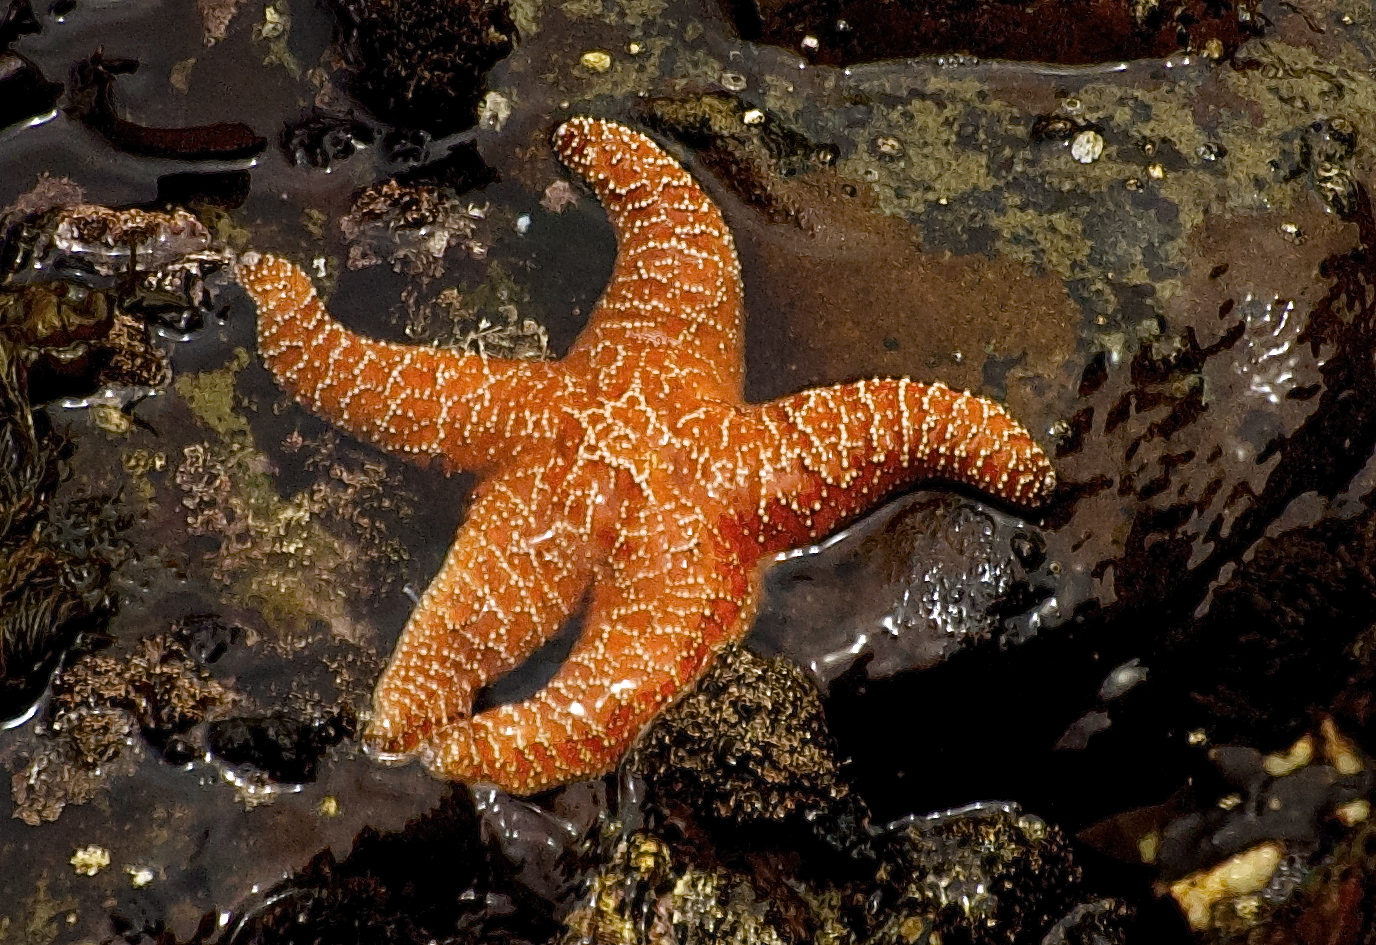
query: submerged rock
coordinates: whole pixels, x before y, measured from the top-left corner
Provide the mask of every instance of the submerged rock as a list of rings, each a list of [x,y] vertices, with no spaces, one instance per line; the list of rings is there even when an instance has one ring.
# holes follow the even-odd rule
[[[279,138],[279,145],[283,153],[292,164],[327,169],[336,163],[347,159],[359,149],[371,145],[374,140],[374,131],[368,124],[352,115],[329,114],[314,110],[301,119],[284,127]]]
[[[218,720],[210,724],[207,737],[208,748],[214,756],[231,765],[243,765],[258,769],[275,783],[299,784],[315,780],[317,765],[324,752],[355,733],[357,726],[353,718],[342,714],[316,719],[295,718],[279,714],[265,717],[235,717]]]
[[[487,215],[486,203],[460,197],[449,188],[426,184],[405,184],[393,178],[366,188],[357,195],[350,213],[340,220],[340,228],[349,244],[348,265],[350,269],[366,268],[386,260],[396,272],[420,277],[425,281],[443,276],[446,266],[445,258],[451,248],[459,248],[478,259],[486,255],[486,247],[475,238],[478,225]]]
[[[440,137],[466,128],[475,122],[488,70],[512,51],[517,30],[504,0],[467,0],[444,5],[414,4],[393,0],[334,0],[333,7],[345,29],[344,52],[350,73],[350,87],[353,95],[383,121],[406,127],[421,128]]]
[[[829,165],[836,155],[827,148],[816,145],[781,119],[726,93],[699,96],[650,99],[641,105],[650,126],[690,146],[701,160],[745,201],[765,212],[772,219],[794,223],[806,229],[817,224],[788,180],[801,172]]]
[[[781,654],[807,669],[815,682],[825,688],[857,666],[871,680],[931,667],[962,651],[1000,643],[1017,642],[1019,627],[1004,624],[1010,616],[1023,614],[1049,595],[1052,583],[1041,534],[1025,521],[970,499],[950,495],[921,493],[904,499],[824,545],[794,553],[772,570],[766,581],[766,602],[750,638],[750,646],[763,654]]]
[[[230,706],[234,695],[194,662],[172,635],[160,634],[146,638],[128,655],[86,654],[62,670],[54,680],[51,698],[44,711],[33,745],[14,759],[11,783],[15,815],[31,825],[56,820],[66,806],[91,801],[116,776],[130,774],[147,746],[171,763],[182,764],[203,753],[186,736],[208,717]]]

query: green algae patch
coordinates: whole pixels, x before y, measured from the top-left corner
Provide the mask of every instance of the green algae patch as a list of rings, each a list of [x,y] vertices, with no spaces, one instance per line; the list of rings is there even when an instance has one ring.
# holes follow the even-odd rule
[[[904,96],[882,96],[883,88],[876,89],[871,119],[837,166],[843,175],[870,183],[880,205],[886,212],[900,216],[920,211],[932,203],[957,198],[971,191],[989,191],[998,184],[990,164],[1017,147],[1010,129],[1022,118],[1012,107],[977,109],[973,104],[983,85],[974,79],[953,79],[930,82]],[[878,146],[883,137],[900,142],[905,156],[894,162]],[[788,108],[786,100],[770,106]]]
[[[57,940],[61,932],[60,920],[78,906],[77,900],[70,896],[57,897],[50,892],[48,874],[42,871],[36,881],[33,895],[26,899],[18,916],[0,917],[0,945],[50,945]]]
[[[571,18],[587,18],[596,19],[611,25],[620,25],[640,27],[657,22],[669,5],[665,0],[566,0],[559,9]]]
[[[235,387],[238,374],[249,364],[250,355],[244,348],[236,348],[231,362],[224,367],[198,374],[184,374],[176,378],[173,386],[201,423],[225,437],[249,436],[250,428],[247,420],[237,412]]]
[[[1008,256],[1064,279],[1083,308],[1090,334],[1105,343],[1141,318],[1124,307],[1124,293],[1134,294],[1159,316],[1164,302],[1181,293],[1191,257],[1190,234],[1215,213],[1285,214],[1316,193],[1337,206],[1352,153],[1334,145],[1330,157],[1314,157],[1310,141],[1319,121],[1357,129],[1376,125],[1376,80],[1366,71],[1326,60],[1310,49],[1260,39],[1245,46],[1234,65],[1178,64],[1168,73],[1106,74],[1068,79],[1048,112],[1040,116],[1024,103],[1031,98],[1024,85],[931,72],[920,77],[876,67],[846,93],[856,119],[800,107],[791,83],[767,85],[770,108],[793,113],[812,138],[838,142],[840,174],[870,189],[882,212],[910,221],[928,250]],[[1049,116],[1094,136],[1101,148],[1074,152],[1071,132],[1058,141],[1037,138],[1036,122]]]
[[[223,368],[178,378],[174,386],[201,425],[216,436],[188,445],[170,462],[177,501],[184,511],[188,532],[216,544],[203,560],[213,581],[226,588],[234,602],[259,610],[285,643],[299,642],[320,620],[328,624],[332,633],[357,644],[367,632],[355,619],[353,603],[373,599],[390,585],[407,552],[382,523],[390,516],[409,516],[409,508],[393,496],[391,477],[383,463],[347,461],[339,455],[337,435],[331,434],[312,444],[298,437],[290,438],[289,447],[306,453],[305,465],[321,478],[286,497],[279,492],[270,458],[259,447],[246,417],[240,413],[234,382],[249,360],[248,352],[237,348],[233,360]]]

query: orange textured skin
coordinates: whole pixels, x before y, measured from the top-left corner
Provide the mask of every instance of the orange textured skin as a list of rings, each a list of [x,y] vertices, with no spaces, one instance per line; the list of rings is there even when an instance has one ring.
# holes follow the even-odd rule
[[[590,184],[608,211],[620,247],[612,279],[573,349],[561,362],[503,362],[456,350],[388,344],[353,334],[329,316],[300,268],[273,257],[245,257],[237,275],[258,305],[260,354],[282,386],[312,411],[382,449],[482,474],[473,503],[440,572],[421,598],[376,689],[366,744],[386,761],[420,757],[438,776],[495,783],[514,793],[529,793],[610,771],[652,718],[697,679],[722,647],[744,635],[755,612],[762,558],[822,538],[920,479],[959,481],[1021,506],[1042,502],[1055,485],[1051,465],[1027,432],[992,401],[903,378],[870,380],[800,393],[762,406],[743,404],[742,288],[735,248],[718,209],[681,167],[648,137],[616,123],[577,117],[558,128],[553,142],[561,158]],[[471,714],[475,691],[521,663],[552,634],[591,590],[583,636],[549,685],[527,701]]]

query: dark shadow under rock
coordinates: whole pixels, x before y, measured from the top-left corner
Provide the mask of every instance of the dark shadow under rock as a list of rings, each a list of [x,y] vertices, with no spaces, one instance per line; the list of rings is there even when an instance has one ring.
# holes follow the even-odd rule
[[[317,719],[305,719],[279,715],[263,717],[237,717],[218,720],[209,726],[208,746],[214,756],[231,765],[246,765],[257,769],[277,783],[299,784],[314,781],[320,758],[326,750],[354,734],[357,726],[350,715],[340,714]]]
[[[48,81],[36,64],[18,54],[13,52],[0,52],[0,104],[0,129],[25,121],[38,118],[52,111],[62,92],[62,85]]]
[[[222,938],[222,945],[304,945],[332,941],[354,941],[393,945],[428,945],[438,940],[457,945],[497,942],[512,944],[546,942],[554,929],[549,906],[511,882],[511,867],[481,843],[478,817],[469,798],[462,791],[451,793],[436,809],[409,823],[399,832],[383,834],[369,828],[358,835],[348,856],[341,861],[325,849],[297,874],[265,892],[257,902],[251,902]]]

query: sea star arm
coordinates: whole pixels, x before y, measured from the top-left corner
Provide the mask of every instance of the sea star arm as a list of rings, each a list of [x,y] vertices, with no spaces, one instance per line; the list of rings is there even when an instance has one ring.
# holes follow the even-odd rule
[[[698,511],[663,507],[645,512],[646,536],[658,532],[669,540],[626,545],[618,556],[619,569],[598,583],[581,638],[547,687],[526,701],[486,711],[444,733],[427,763],[436,775],[457,780],[494,782],[513,793],[528,794],[574,780],[599,776],[613,769],[631,743],[658,713],[697,679],[723,645],[742,636],[753,618],[758,582],[753,566],[743,564],[732,542],[708,529]]]
[[[558,434],[553,422],[540,412],[517,409],[523,401],[549,402],[564,380],[551,363],[503,361],[455,349],[396,344],[363,337],[345,328],[328,313],[306,274],[297,265],[278,257],[250,254],[241,259],[235,274],[258,307],[258,346],[265,365],[289,393],[314,413],[380,448],[423,460],[438,457],[447,470],[485,471],[509,457],[516,447]]]
[[[375,690],[373,715],[364,742],[380,758],[399,760],[421,749],[438,733],[469,717],[477,690],[520,664],[556,631],[584,594],[593,573],[593,543],[588,539],[600,507],[597,487],[579,490],[572,499],[552,502],[568,473],[567,468],[556,465],[540,470],[496,477],[484,483],[438,575],[422,595]]]
[[[615,370],[627,352],[654,348],[673,353],[661,366],[673,368],[678,383],[739,397],[743,381],[742,328],[742,287],[734,244],[719,210],[689,174],[647,136],[621,125],[589,118],[575,118],[561,125],[554,135],[554,146],[565,163],[588,182],[605,208],[617,236],[619,250],[610,282],[568,359],[572,370]]]
[[[1053,467],[1029,433],[996,402],[937,384],[927,385],[902,378],[873,380],[809,390],[765,404],[748,407],[722,430],[730,452],[743,460],[730,471],[743,508],[751,510],[742,523],[747,538],[755,540],[763,553],[775,553],[821,538],[851,522],[899,490],[921,480],[936,479],[965,484],[1016,506],[1032,506],[1048,498],[1056,485]]]

